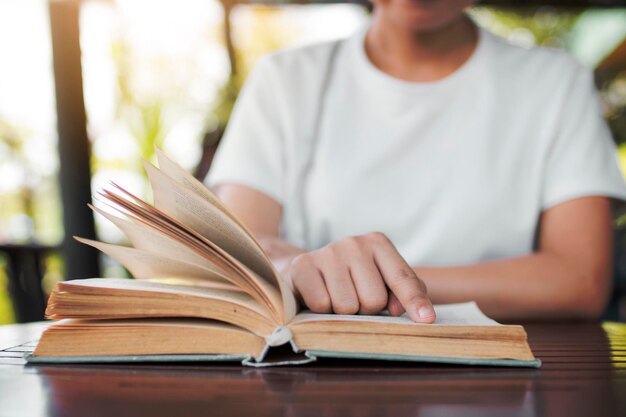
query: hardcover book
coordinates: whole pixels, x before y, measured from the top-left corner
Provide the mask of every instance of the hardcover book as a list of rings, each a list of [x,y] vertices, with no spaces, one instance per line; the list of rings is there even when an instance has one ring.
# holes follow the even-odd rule
[[[92,278],[58,283],[50,297],[46,315],[57,322],[45,330],[29,362],[36,363],[183,362],[190,361],[237,361],[250,366],[288,365],[308,363],[324,357],[532,367],[539,367],[541,362],[532,355],[523,326],[502,325],[484,315],[474,303],[435,306],[438,320],[433,324],[417,324],[406,317],[322,314],[301,311],[293,294],[251,233],[204,185],[158,150],[158,167],[145,163],[155,202],[149,204],[116,184],[101,193],[107,209],[92,207],[94,211],[111,221],[127,236],[131,247],[77,238],[116,259],[130,271],[134,278]]]

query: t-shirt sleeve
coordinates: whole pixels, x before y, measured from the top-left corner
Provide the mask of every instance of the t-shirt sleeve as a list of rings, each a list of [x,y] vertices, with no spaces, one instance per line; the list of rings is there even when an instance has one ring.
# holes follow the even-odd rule
[[[262,58],[256,65],[248,77],[235,105],[226,130],[217,151],[205,183],[209,187],[227,183],[235,183],[251,187],[268,195],[283,204],[283,174],[284,166],[283,153],[284,129],[282,125],[278,95],[279,91],[274,84],[275,76],[267,58]]]
[[[570,85],[564,101],[554,140],[550,145],[547,156],[542,201],[542,207],[545,209],[574,198],[594,195],[611,197],[621,200],[626,199],[626,185],[618,163],[616,148],[610,132],[602,114],[600,100],[594,85],[592,73],[583,67],[577,66],[577,71]]]

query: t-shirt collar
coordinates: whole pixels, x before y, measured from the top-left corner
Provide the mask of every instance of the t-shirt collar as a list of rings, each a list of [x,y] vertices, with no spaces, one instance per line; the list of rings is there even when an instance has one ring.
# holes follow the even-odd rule
[[[489,32],[477,25],[477,32],[478,40],[477,45],[471,56],[454,72],[441,79],[430,82],[416,82],[408,81],[396,78],[384,72],[375,66],[369,59],[365,51],[365,37],[369,28],[369,23],[360,28],[348,41],[348,46],[356,67],[356,72],[366,78],[365,81],[379,86],[383,88],[400,90],[406,92],[410,92],[431,91],[435,89],[448,88],[455,86],[460,82],[478,71],[479,68],[487,53],[488,45],[491,41]]]

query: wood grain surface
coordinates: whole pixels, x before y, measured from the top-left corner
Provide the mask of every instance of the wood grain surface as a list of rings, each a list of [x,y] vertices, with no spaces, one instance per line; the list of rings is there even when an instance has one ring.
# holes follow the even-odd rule
[[[532,350],[543,362],[542,369],[523,369],[378,362],[329,360],[302,367],[254,369],[231,365],[200,364],[194,365],[143,365],[25,366],[22,355],[32,349],[43,326],[34,324],[0,327],[0,416],[251,416],[357,416],[362,417],[392,415],[405,416],[585,416],[626,416],[626,323],[563,323],[526,325]]]

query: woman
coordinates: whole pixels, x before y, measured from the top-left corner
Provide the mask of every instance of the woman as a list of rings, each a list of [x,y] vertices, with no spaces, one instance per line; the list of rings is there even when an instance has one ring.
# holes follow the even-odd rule
[[[616,162],[614,146],[602,118],[590,73],[560,51],[539,48],[527,49],[511,45],[478,28],[463,12],[470,0],[375,0],[371,26],[349,39],[274,54],[257,64],[239,99],[207,183],[217,188],[220,197],[256,236],[305,305],[315,312],[376,314],[387,307],[394,316],[405,312],[416,322],[431,323],[436,319],[432,304],[476,300],[485,313],[502,320],[549,318],[594,318],[602,313],[611,290],[612,226],[609,197],[626,198],[626,188]]]

